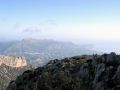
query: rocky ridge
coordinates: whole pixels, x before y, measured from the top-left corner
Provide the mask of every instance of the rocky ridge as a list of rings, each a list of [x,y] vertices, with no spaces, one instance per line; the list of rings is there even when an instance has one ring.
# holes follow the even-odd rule
[[[120,55],[116,55],[115,53],[109,53],[111,54],[95,55],[89,55],[77,56],[60,60],[53,60],[49,62],[49,63],[42,67],[40,67],[34,70],[30,70],[26,71],[21,75],[14,81],[11,81],[7,89],[5,90],[120,90]]]

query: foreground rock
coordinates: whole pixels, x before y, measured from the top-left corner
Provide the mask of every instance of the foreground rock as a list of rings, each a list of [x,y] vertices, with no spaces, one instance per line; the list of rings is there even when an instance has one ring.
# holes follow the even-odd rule
[[[11,82],[6,90],[120,90],[120,55],[116,55],[115,53],[110,53],[112,54],[95,55],[85,56],[87,55],[73,57],[71,58],[66,58],[62,60],[55,60],[51,61],[46,65],[42,67],[40,67],[34,70],[30,70],[26,71],[14,81],[11,81]]]

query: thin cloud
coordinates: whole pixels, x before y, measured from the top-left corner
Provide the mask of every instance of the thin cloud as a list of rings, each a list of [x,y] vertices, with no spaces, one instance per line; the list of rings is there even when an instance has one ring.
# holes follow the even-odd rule
[[[7,20],[7,18],[4,18],[4,17],[0,19],[1,22],[6,22]]]
[[[54,20],[47,20],[46,22],[50,25],[57,26],[57,22]]]
[[[19,29],[20,25],[19,23],[15,23],[13,26],[13,29]]]
[[[40,28],[32,27],[30,27],[25,29],[24,28],[23,33],[38,33],[42,31]]]

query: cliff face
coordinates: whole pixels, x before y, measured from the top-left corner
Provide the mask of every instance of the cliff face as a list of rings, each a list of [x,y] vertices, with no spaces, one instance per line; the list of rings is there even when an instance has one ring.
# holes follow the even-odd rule
[[[27,63],[24,57],[10,56],[5,56],[1,55],[0,58],[0,90],[5,90],[5,89],[8,85],[11,80],[15,80],[17,76],[21,74],[25,71],[29,69],[30,69],[32,68],[28,65],[27,64]]]
[[[0,58],[0,65],[3,64],[4,64],[11,67],[22,67],[27,66],[27,63],[24,57],[10,56],[5,56],[1,55]]]
[[[26,71],[14,81],[11,82],[6,90],[120,90],[120,55],[116,55],[115,53],[110,53],[112,54],[95,55],[85,56],[87,55],[82,56],[78,56],[70,58],[66,58],[62,60],[55,60],[51,61],[46,65],[42,67],[40,67],[34,70],[30,70]]]

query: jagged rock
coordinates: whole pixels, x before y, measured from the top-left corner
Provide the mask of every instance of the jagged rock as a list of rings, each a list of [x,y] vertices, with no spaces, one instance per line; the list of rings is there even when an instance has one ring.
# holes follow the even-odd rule
[[[98,81],[98,80],[100,77],[102,73],[105,69],[105,65],[106,64],[102,63],[98,65],[96,65],[95,73],[95,77],[93,82],[95,85]]]
[[[110,62],[117,60],[116,59],[116,54],[113,52],[109,54],[108,53],[106,61],[107,63]]]
[[[80,70],[79,75],[80,73],[81,78],[88,78],[89,76],[88,63],[85,63],[81,66]]]
[[[107,63],[117,62],[116,61],[116,54],[113,52],[109,54],[103,54],[101,58],[102,58],[102,62]]]
[[[42,67],[40,67],[34,70],[24,72],[23,74],[19,76],[16,80],[9,84],[8,88],[5,90],[120,90],[120,65],[119,61],[120,55],[116,55],[115,53],[110,53],[112,54],[96,55],[90,55],[78,56],[70,58],[66,58],[61,60],[53,60],[49,62],[49,63]]]
[[[113,78],[114,79],[118,80],[120,83],[120,64],[117,69],[116,73]]]
[[[95,74],[95,76],[93,82],[93,88],[96,90],[104,90],[104,89],[100,87],[103,87],[104,83],[103,82],[99,82],[99,79],[102,77],[100,77],[104,71],[105,69],[105,65],[106,64],[102,63],[98,65],[96,65]]]

